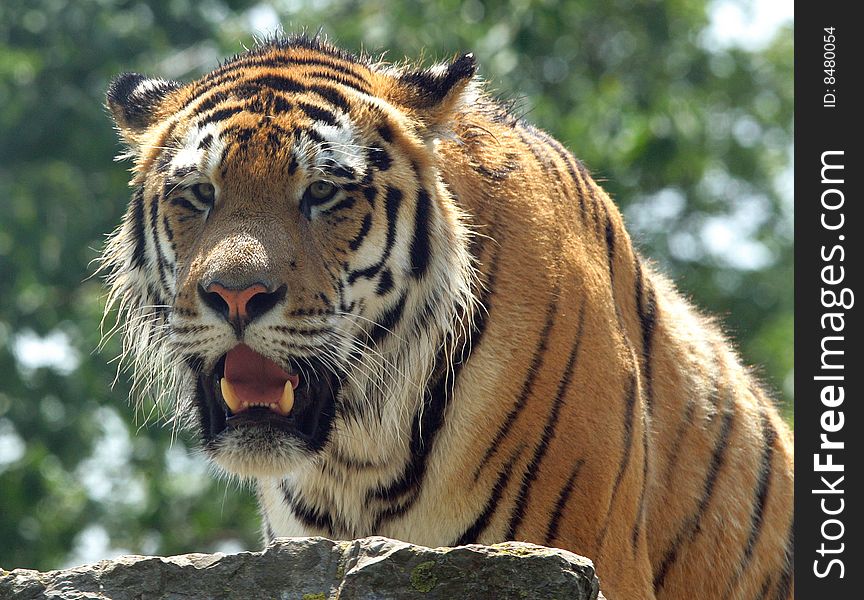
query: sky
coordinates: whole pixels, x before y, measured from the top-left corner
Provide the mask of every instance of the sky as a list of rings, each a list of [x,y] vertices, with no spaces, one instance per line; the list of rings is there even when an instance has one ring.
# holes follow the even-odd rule
[[[749,2],[742,0],[715,0],[710,11],[711,23],[708,33],[708,42],[717,43],[720,47],[739,46],[752,50],[760,48],[768,42],[779,27],[793,20],[793,0],[756,0]]]

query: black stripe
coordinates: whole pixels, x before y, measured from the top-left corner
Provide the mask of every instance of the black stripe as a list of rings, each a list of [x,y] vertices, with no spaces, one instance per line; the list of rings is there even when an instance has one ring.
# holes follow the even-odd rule
[[[339,165],[332,167],[325,167],[325,169],[335,177],[340,178],[347,179],[351,180],[356,179],[356,173],[354,169],[348,166],[344,165]]]
[[[326,141],[317,131],[311,128],[307,127],[297,128],[293,129],[293,136],[295,140],[299,142],[305,136],[311,140],[320,144]]]
[[[521,484],[517,495],[514,509],[510,519],[505,539],[509,540],[516,539],[516,532],[523,519],[532,485],[539,474],[542,461],[547,453],[549,444],[553,437],[558,423],[559,414],[564,402],[572,377],[582,339],[584,320],[584,304],[580,310],[577,332],[563,373],[558,386],[551,410],[544,425],[543,434],[523,475]]]
[[[388,258],[393,246],[395,242],[398,220],[398,215],[403,195],[400,189],[387,186],[385,201],[385,209],[388,229],[385,244],[384,254],[381,260],[382,263]]]
[[[304,85],[295,79],[278,74],[265,74],[243,81],[243,86],[259,86],[266,87],[277,90],[281,92],[292,93],[302,92],[306,89]]]
[[[369,163],[375,168],[380,171],[387,171],[392,165],[393,160],[390,155],[384,148],[372,147],[367,150],[367,155]]]
[[[306,526],[308,527],[326,531],[331,535],[333,534],[333,520],[331,516],[328,512],[319,510],[308,506],[291,491],[283,481],[282,488],[285,500],[294,516]]]
[[[330,111],[323,108],[312,105],[305,102],[298,102],[297,105],[309,118],[315,121],[322,122],[328,125],[336,126],[338,122],[335,114]]]
[[[378,273],[388,259],[392,250],[395,241],[397,229],[399,208],[400,208],[402,199],[402,193],[399,189],[388,186],[385,198],[385,209],[387,221],[387,231],[384,250],[381,258],[376,264],[361,270],[351,272],[348,277],[348,281],[349,285],[354,283],[358,278],[362,277],[370,279]]]
[[[386,122],[382,122],[377,126],[376,130],[381,138],[387,143],[391,143],[393,140],[393,131],[390,125]]]
[[[653,387],[652,360],[653,340],[656,323],[656,297],[654,289],[644,275],[640,257],[636,254],[634,258],[635,280],[635,298],[637,314],[640,322],[642,341],[642,355],[643,393],[650,417],[653,413]]]
[[[692,427],[694,420],[697,403],[692,397],[688,396],[683,420],[679,425],[673,438],[673,445],[668,453],[671,457],[666,467],[666,471],[664,477],[665,482],[671,488],[674,484],[672,479],[677,463],[681,456],[680,449],[682,447],[686,434]],[[719,409],[719,379],[715,376],[711,383],[711,389],[706,399],[714,409]],[[718,347],[715,352],[714,357],[718,371],[723,368],[723,356],[724,348]]]
[[[417,195],[415,215],[415,229],[410,248],[411,264],[411,274],[416,279],[420,279],[425,273],[428,267],[430,256],[429,223],[431,208],[431,201],[428,192],[421,187]]]
[[[226,177],[226,173],[228,172],[228,166],[225,161],[231,152],[233,148],[235,150],[237,148],[230,144],[225,144],[222,150],[218,163],[220,166],[220,172],[223,177]],[[220,131],[219,136],[220,140],[223,135]]]
[[[599,236],[601,234],[601,225],[600,220],[599,207],[603,206],[603,202],[598,199],[598,193],[599,185],[589,183],[587,186],[587,190],[588,194],[587,198],[590,202],[591,210],[593,217],[595,230]]]
[[[393,279],[391,273],[389,269],[383,269],[380,276],[378,284],[376,288],[375,293],[377,296],[381,296],[385,295],[392,289],[394,284]]]
[[[380,468],[385,465],[381,463],[344,456],[341,451],[331,448],[331,450],[328,458],[332,458],[336,462],[342,465],[346,470],[350,470],[356,472]]]
[[[264,110],[262,101],[266,98],[270,101],[280,97],[273,92],[297,93],[304,91],[305,87],[298,81],[276,74],[259,75],[250,79],[243,79],[239,73],[223,77],[218,81],[214,81],[209,85],[199,84],[193,91],[192,95],[186,103],[178,112],[189,110],[196,114],[200,114],[221,103],[231,100],[253,100],[248,105],[250,109],[260,111]],[[284,98],[278,104],[278,108],[282,112],[290,110],[291,104]]]
[[[647,419],[643,412],[643,475],[639,499],[637,505],[636,521],[631,536],[632,548],[635,554],[641,533],[641,528],[644,523],[645,513],[645,499],[648,482],[649,456],[649,438],[648,440],[649,431]]]
[[[371,96],[375,95],[371,87],[360,77],[344,74],[328,72],[324,70],[304,72],[304,77],[319,79],[323,79],[325,82],[338,84]]]
[[[577,169],[585,176],[584,169],[578,160],[557,140],[543,131],[535,128],[531,128],[533,134],[539,136],[547,142],[558,155],[565,164],[571,179],[576,188],[582,221],[585,222],[586,216],[586,196],[583,181],[577,173]]]
[[[546,309],[546,320],[531,362],[525,377],[517,400],[506,416],[505,420],[499,428],[493,440],[489,445],[485,454],[475,470],[474,477],[475,483],[479,478],[481,471],[497,451],[501,443],[510,431],[519,415],[524,408],[531,393],[533,386],[541,368],[548,346],[549,334],[554,324],[557,308],[558,286],[551,295],[552,299]]]
[[[280,126],[273,120],[268,121],[259,121],[259,128],[266,128],[269,137],[271,134],[283,144],[286,144],[288,139],[292,136],[292,129],[288,129]]]
[[[381,316],[376,325],[373,325],[368,337],[372,343],[378,343],[393,332],[394,329],[398,324],[402,317],[407,297],[407,292],[403,292],[397,302]]]
[[[482,176],[495,182],[505,181],[511,173],[519,169],[521,164],[516,160],[511,159],[499,168],[492,169],[483,164],[472,161],[469,164],[473,170]]]
[[[340,109],[344,112],[348,112],[351,105],[345,96],[339,91],[333,87],[319,84],[315,84],[308,87],[309,92],[316,94],[333,105],[335,107]]]
[[[267,140],[263,151],[267,153],[267,160],[271,160],[271,157],[275,157],[279,155],[281,150],[285,147],[285,137],[281,133],[270,128],[268,128],[266,134]]]
[[[702,494],[695,513],[687,519],[671,545],[667,550],[654,578],[654,587],[655,593],[662,588],[671,568],[677,560],[683,544],[693,539],[700,529],[702,519],[706,512],[714,491],[718,475],[725,462],[728,445],[734,422],[735,411],[731,401],[729,401],[724,411],[720,432],[712,454],[712,458],[707,471]]]
[[[610,277],[610,282],[614,287],[614,261],[616,245],[616,239],[612,221],[607,204],[603,203],[603,207],[605,215],[605,240],[607,248],[607,254],[608,266]],[[613,298],[614,296],[614,289],[613,291]]]
[[[583,224],[587,224],[589,205],[590,200],[592,209],[596,207],[596,195],[594,189],[596,185],[586,167],[577,159],[575,159],[575,165],[581,179],[579,180],[585,185],[580,185],[581,203],[582,210],[581,213]]]
[[[340,211],[349,209],[353,207],[356,201],[355,197],[351,196],[347,196],[339,202],[332,206],[323,210],[322,213],[332,213]]]
[[[181,196],[176,197],[172,197],[169,201],[173,206],[177,206],[194,213],[202,213],[206,211],[198,207],[193,204],[187,199]]]
[[[772,475],[772,465],[774,446],[777,438],[777,434],[766,411],[762,409],[760,415],[762,428],[763,448],[752,510],[750,531],[742,559],[729,585],[730,591],[749,565],[751,559],[760,535],[764,520],[764,513],[770,487]]]
[[[274,325],[269,327],[268,329],[282,333],[293,335],[310,336],[330,334],[334,332],[329,328],[303,328],[299,327]]]
[[[351,271],[348,276],[348,284],[351,285],[361,278],[370,279],[374,278],[380,271],[383,266],[383,260],[379,260],[378,262],[368,267],[358,270]]]
[[[134,191],[131,202],[130,223],[133,240],[133,250],[131,260],[131,267],[144,268],[146,261],[146,246],[144,234],[144,194],[143,187],[139,187]]]
[[[151,201],[150,212],[150,226],[155,255],[162,290],[167,294],[170,290],[169,282],[168,281],[166,271],[168,267],[168,262],[164,256],[159,241],[160,236],[158,225],[159,221],[158,204],[159,206],[158,196],[154,196]]]
[[[686,434],[693,426],[695,414],[695,410],[697,405],[692,396],[687,396],[687,405],[685,409],[684,417],[677,428],[674,436],[672,439],[672,446],[668,453],[671,458],[665,468],[665,473],[663,478],[668,486],[673,485],[672,477],[676,472],[675,467],[681,455],[681,450]],[[713,392],[716,393],[716,385]]]
[[[523,125],[518,131],[521,141],[526,144],[533,155],[545,168],[547,172],[553,174],[566,194],[567,187],[562,178],[558,167],[548,155],[547,150],[551,149],[564,159],[570,173],[578,185],[571,162],[565,159],[569,153],[561,147],[554,139],[533,127],[528,125]],[[587,188],[587,195],[581,185],[578,186],[579,200],[581,208],[583,224],[587,219],[586,205],[589,199],[596,213],[597,207],[602,204],[598,199],[596,194],[597,188],[591,182],[583,166],[576,160],[576,164],[579,170],[585,177],[585,188]],[[522,132],[530,134],[536,142],[540,142],[539,147],[541,151],[538,151],[537,146],[526,138]],[[600,236],[599,219],[595,218],[595,229]]]
[[[773,581],[773,577],[769,574],[765,579],[755,599],[756,600],[764,600],[767,598],[769,590]]]
[[[599,533],[597,543],[598,547],[602,546],[604,540],[607,533],[616,498],[625,473],[629,464],[632,451],[633,425],[637,393],[637,380],[635,375],[631,373],[629,383],[625,398],[625,408],[623,424],[624,428],[622,444],[623,448],[623,453],[612,489],[608,510]]]
[[[560,175],[555,167],[555,165],[546,152],[547,145],[542,139],[535,135],[535,130],[530,127],[523,127],[516,130],[522,143],[526,145],[531,153],[537,161],[543,166],[545,171],[553,174],[562,188],[564,187]],[[532,135],[530,140],[525,134]]]
[[[210,110],[220,104],[229,100],[229,95],[224,91],[215,91],[210,89],[203,92],[192,99],[182,108],[187,109],[196,100],[201,100],[194,108],[194,115],[200,115]],[[179,112],[174,114],[179,114]]]
[[[202,118],[198,123],[199,126],[204,126],[208,124],[223,121],[236,114],[243,111],[243,107],[237,106],[229,107],[213,111]]]
[[[162,295],[158,289],[151,284],[147,284],[147,291],[149,295],[147,299],[152,307],[153,313],[157,318],[157,322],[153,326],[148,328],[148,343],[156,337],[158,330],[158,326],[165,324],[168,314],[168,309]]]
[[[544,540],[544,545],[551,546],[557,538],[561,520],[568,501],[573,490],[575,482],[584,464],[584,459],[579,459],[572,468],[571,473],[563,488],[560,491],[553,510]]]
[[[466,530],[452,545],[455,546],[477,543],[480,536],[488,526],[489,522],[497,507],[512,475],[515,464],[521,455],[525,447],[523,442],[517,449],[509,459],[498,476],[482,512]]]
[[[245,127],[233,126],[225,129],[220,133],[220,138],[227,138],[233,135],[235,141],[241,144],[247,144],[254,134],[258,131],[258,127]],[[245,149],[242,149],[245,153]]]
[[[372,213],[367,213],[364,217],[357,235],[350,241],[349,246],[352,251],[358,250],[371,228],[372,222]]]
[[[484,336],[486,327],[493,305],[492,300],[495,290],[496,279],[499,266],[500,253],[495,253],[492,257],[488,271],[485,275],[485,281],[479,299],[472,322],[473,326],[470,346],[472,350],[479,346]]]
[[[783,560],[784,560],[777,586],[775,600],[786,600],[789,598],[793,581],[794,555],[794,531],[793,524],[790,523]]]
[[[212,134],[208,133],[200,141],[198,146],[198,150],[202,151],[206,151],[210,146],[212,144],[213,138]]]
[[[375,201],[378,192],[376,187],[373,185],[370,185],[363,187],[362,192],[364,197],[367,201],[369,203],[370,207],[374,209]]]
[[[270,99],[275,96],[272,92],[260,90],[252,86],[248,88],[248,95],[243,98],[248,100],[243,104],[244,110],[250,113],[260,114],[264,115],[268,114],[270,105]]]
[[[271,524],[269,520],[266,515],[262,515],[262,527],[265,539],[264,540],[265,545],[269,545],[274,540],[276,536]]]
[[[277,94],[272,96],[272,104],[271,102],[272,111],[276,114],[282,114],[290,112],[294,107],[294,105],[284,97]]]
[[[167,215],[163,215],[162,223],[163,221],[163,227],[168,238],[168,241],[171,242],[172,250],[174,247],[173,241],[174,237],[174,233],[170,225],[168,220]]]

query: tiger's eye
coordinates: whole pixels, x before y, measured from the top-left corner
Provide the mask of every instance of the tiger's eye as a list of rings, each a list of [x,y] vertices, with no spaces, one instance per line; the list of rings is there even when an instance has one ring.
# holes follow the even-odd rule
[[[335,191],[335,186],[333,183],[325,181],[317,181],[309,185],[308,192],[311,197],[316,200],[323,200],[332,196]]]
[[[202,183],[198,183],[192,186],[191,190],[198,200],[206,204],[213,204],[215,197],[215,188],[213,184],[204,182]]]

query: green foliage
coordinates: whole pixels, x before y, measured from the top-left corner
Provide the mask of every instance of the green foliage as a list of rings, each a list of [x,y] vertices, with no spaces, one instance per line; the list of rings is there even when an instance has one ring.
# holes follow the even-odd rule
[[[89,557],[93,549],[162,554],[258,545],[257,520],[251,495],[234,484],[213,481],[189,447],[194,441],[157,426],[148,406],[136,412],[125,401],[129,385],[122,373],[112,389],[116,365],[105,363],[120,351],[116,339],[97,355],[103,294],[91,264],[107,233],[119,222],[128,193],[126,165],[111,163],[119,147],[102,102],[109,77],[130,69],[182,80],[212,68],[220,57],[252,44],[252,25],[276,18],[289,31],[323,29],[343,46],[399,61],[405,56],[432,60],[474,50],[492,90],[515,103],[517,112],[558,136],[588,165],[620,203],[638,245],[700,306],[719,315],[746,359],[776,391],[791,419],[792,319],[791,189],[781,177],[789,167],[792,111],[792,32],[784,29],[764,51],[720,47],[708,41],[706,0],[639,0],[587,3],[576,0],[483,2],[479,0],[324,2],[285,0],[272,3],[176,0],[3,0],[0,6],[0,277],[0,534],[0,566],[48,569]],[[47,337],[66,350],[57,360],[33,364],[21,350]]]

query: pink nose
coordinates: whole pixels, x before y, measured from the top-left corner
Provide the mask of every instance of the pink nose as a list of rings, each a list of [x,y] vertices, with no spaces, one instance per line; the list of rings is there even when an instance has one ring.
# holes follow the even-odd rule
[[[260,294],[269,294],[268,290],[263,284],[257,283],[243,289],[237,290],[228,288],[218,283],[213,282],[205,289],[208,294],[217,294],[227,306],[227,310],[226,319],[232,322],[240,322],[244,323],[249,321],[257,315],[250,315],[248,308],[249,302],[256,296]]]
[[[202,283],[198,285],[198,293],[203,304],[218,314],[233,326],[238,336],[242,334],[243,329],[251,322],[273,309],[286,298],[287,285],[283,284],[273,291],[267,284],[260,281],[251,284],[227,285],[217,280],[206,284]]]

